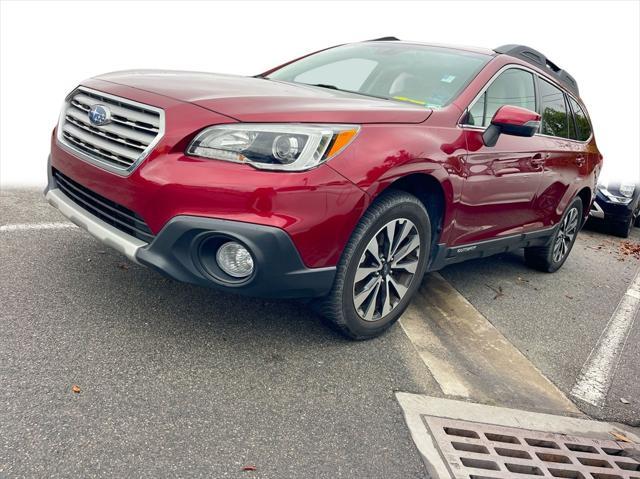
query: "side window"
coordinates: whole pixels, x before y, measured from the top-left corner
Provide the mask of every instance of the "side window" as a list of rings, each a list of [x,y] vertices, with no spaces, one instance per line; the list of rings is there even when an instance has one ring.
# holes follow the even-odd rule
[[[311,84],[330,84],[340,89],[352,91],[358,91],[377,65],[377,61],[361,58],[351,58],[323,65],[307,71],[298,75],[294,79],[295,82]]]
[[[591,135],[591,127],[584,111],[580,106],[573,98],[569,98],[574,115],[576,125],[577,129],[577,140],[584,141],[588,140]]]
[[[520,69],[512,68],[505,71],[496,78],[485,92],[471,107],[467,116],[466,124],[480,126],[488,126],[495,112],[503,105],[510,105],[522,107],[534,111],[536,110],[534,79],[531,73]]]
[[[485,92],[474,104],[469,110],[467,117],[466,124],[478,126],[485,126],[484,122],[485,112],[486,99],[487,93]]]
[[[564,95],[562,91],[543,79],[540,79],[540,93],[542,113],[542,118],[541,133],[552,136],[565,138],[569,138],[569,125],[566,105]]]

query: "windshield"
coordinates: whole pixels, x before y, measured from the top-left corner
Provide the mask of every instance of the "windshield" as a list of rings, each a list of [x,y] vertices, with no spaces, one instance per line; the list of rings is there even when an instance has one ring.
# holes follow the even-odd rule
[[[446,48],[398,43],[367,42],[341,46],[320,52],[304,58],[283,67],[266,76],[270,79],[311,85],[412,103],[430,108],[439,108],[451,102],[492,57],[488,55]]]

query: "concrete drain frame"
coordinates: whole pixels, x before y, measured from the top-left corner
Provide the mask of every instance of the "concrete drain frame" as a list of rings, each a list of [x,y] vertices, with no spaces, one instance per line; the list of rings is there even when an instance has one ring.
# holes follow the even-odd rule
[[[633,458],[640,456],[640,447],[614,441],[536,431],[423,415],[423,420],[450,469],[451,474],[455,479],[469,478],[476,479],[530,477],[549,477],[583,479],[640,479],[640,462]]]
[[[640,479],[640,438],[631,430],[615,425],[586,419],[531,412],[406,393],[396,393],[412,437],[425,462],[429,477],[440,479],[566,478],[581,479]],[[613,432],[621,435],[633,442],[616,441]]]

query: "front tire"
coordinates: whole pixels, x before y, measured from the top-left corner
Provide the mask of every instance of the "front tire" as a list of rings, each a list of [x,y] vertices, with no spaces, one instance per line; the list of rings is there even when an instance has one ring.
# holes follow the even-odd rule
[[[582,220],[582,202],[579,198],[575,198],[566,209],[554,234],[547,245],[539,247],[529,247],[525,248],[525,263],[531,268],[546,272],[555,272],[564,264],[575,242]]]
[[[316,307],[322,316],[336,329],[351,339],[362,340],[377,336],[387,329],[401,316],[422,282],[430,252],[431,236],[431,227],[428,214],[423,204],[414,196],[401,191],[390,191],[377,198],[358,223],[344,251],[337,270],[333,287],[329,295],[317,302]]]

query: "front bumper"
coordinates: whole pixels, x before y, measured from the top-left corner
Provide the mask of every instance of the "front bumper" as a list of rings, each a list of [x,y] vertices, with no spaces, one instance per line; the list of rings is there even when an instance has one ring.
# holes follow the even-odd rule
[[[608,222],[618,222],[625,223],[629,221],[638,205],[638,199],[636,195],[631,202],[627,204],[614,203],[608,200],[603,194],[598,191],[589,213],[590,217],[607,221]]]
[[[47,201],[71,221],[105,244],[120,252],[133,261],[156,270],[176,280],[254,296],[296,298],[316,297],[328,294],[335,276],[336,267],[306,268],[289,235],[280,228],[241,222],[192,216],[177,216],[170,220],[149,244],[110,225],[81,207],[56,187],[55,181],[51,179],[45,194]],[[215,252],[207,251],[208,245],[216,244],[215,238],[242,242],[251,251],[254,258],[255,270],[252,276],[244,282],[228,282],[216,275],[207,263],[215,258]]]
[[[63,177],[58,189],[73,201],[89,191],[108,209],[117,213],[111,218],[79,202],[80,212],[59,205],[63,212],[101,240],[120,250],[133,260],[156,268],[173,277],[194,283],[222,287],[253,295],[292,296],[316,296],[327,292],[331,285],[334,271],[355,226],[370,202],[370,198],[361,188],[326,164],[306,171],[287,173],[255,169],[250,165],[192,157],[183,153],[198,131],[213,125],[232,123],[236,120],[206,109],[161,95],[92,78],[82,84],[94,90],[161,109],[165,115],[164,135],[145,159],[128,176],[116,175],[76,156],[57,141],[56,130],[52,133],[49,175],[59,174]],[[256,242],[255,247],[264,249],[264,253],[253,252],[262,262],[251,282],[221,286],[206,273],[197,268],[196,261],[186,254],[179,256],[180,264],[166,246],[183,247],[186,240],[165,239],[166,232],[176,233],[175,227],[169,227],[176,218],[203,218],[211,221],[207,224],[193,225],[204,233],[224,229],[232,236],[236,225],[263,225],[270,237],[283,238],[273,242],[279,247],[269,251],[266,244]],[[86,213],[97,216],[98,220],[117,227],[120,232],[143,241],[143,245],[122,238],[101,224],[87,219]],[[353,159],[356,145],[337,155],[344,161]],[[51,201],[62,205],[59,194],[50,195]],[[55,180],[51,179],[49,189],[56,189]],[[165,245],[163,250],[157,249],[155,243]],[[250,235],[242,229],[237,234]],[[143,250],[149,252],[143,261]],[[254,236],[259,227],[249,233]]]
[[[106,245],[118,251],[134,262],[138,262],[137,255],[138,250],[148,245],[144,241],[126,234],[96,217],[79,206],[57,188],[50,185],[45,192],[45,197],[47,201],[73,223],[84,229],[97,239]]]
[[[190,104],[176,102],[161,96],[125,87],[118,87],[105,83],[90,82],[87,86],[108,93],[152,105],[165,111],[165,134],[147,158],[128,176],[117,175],[96,166],[73,155],[57,141],[55,129],[51,139],[50,167],[97,194],[131,211],[144,221],[151,235],[156,235],[173,218],[180,215],[214,218],[270,226],[284,230],[291,238],[305,265],[310,268],[323,268],[337,265],[343,250],[354,228],[371,200],[365,192],[326,164],[310,170],[299,172],[280,172],[255,169],[249,165],[187,156],[184,151],[194,135],[209,125],[229,123],[229,119]],[[355,153],[349,148],[338,156],[351,158]]]

